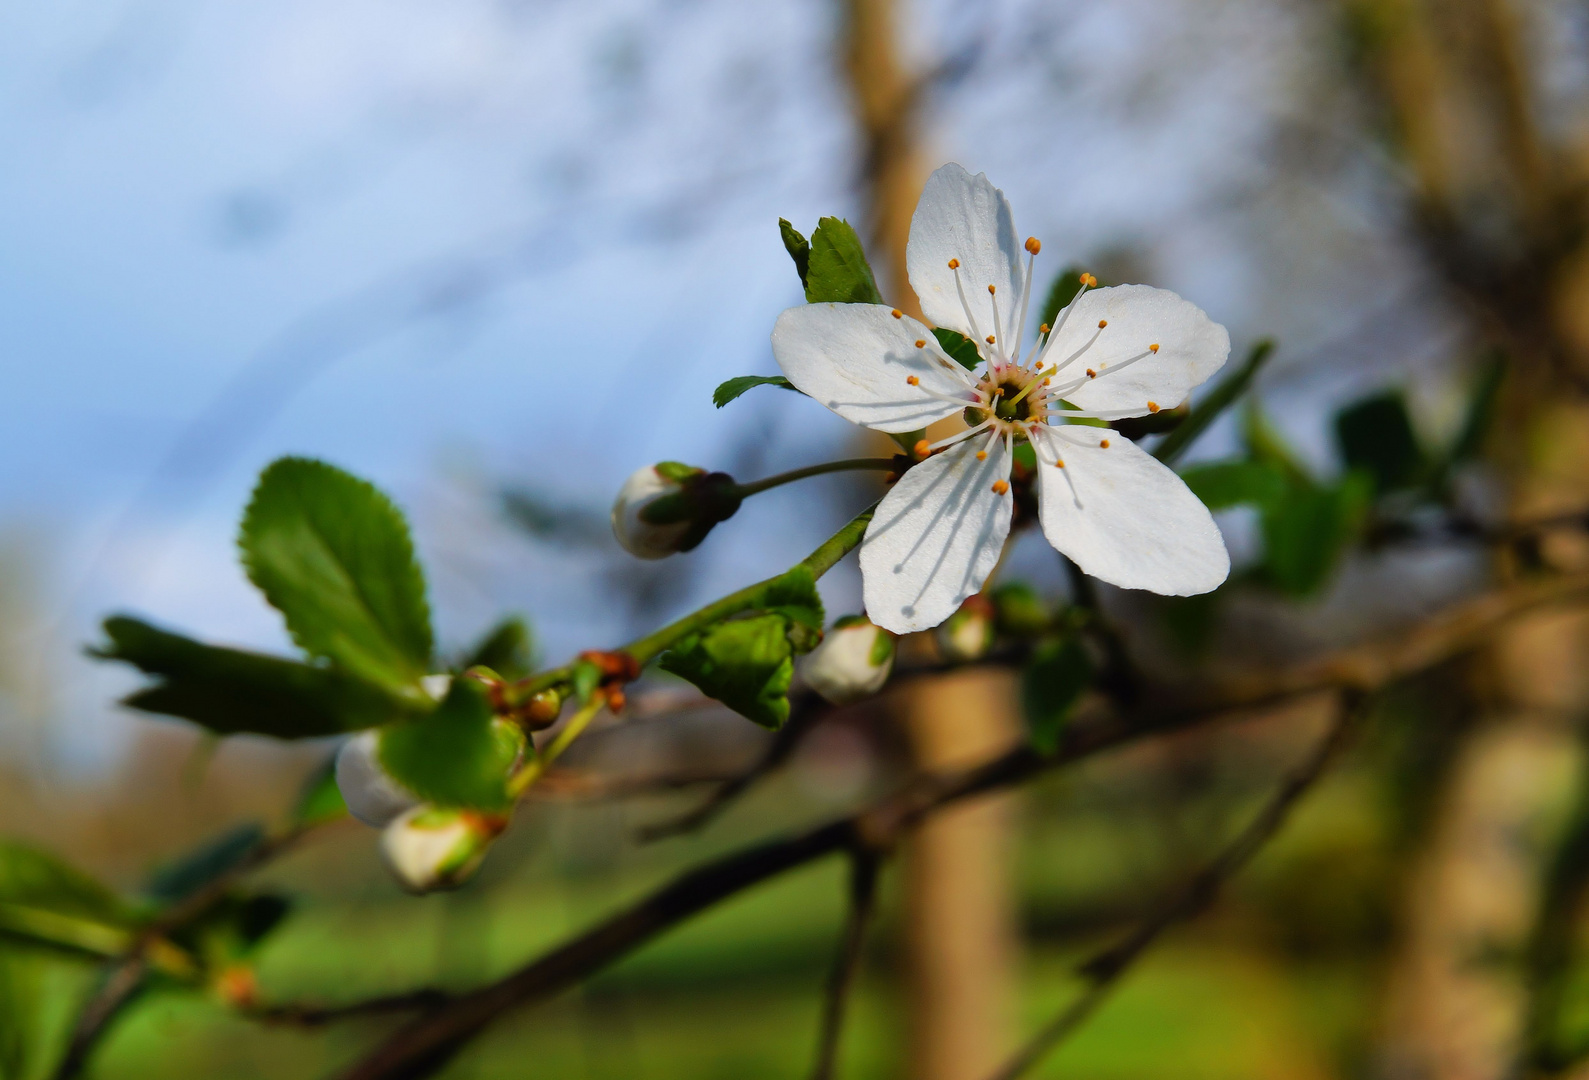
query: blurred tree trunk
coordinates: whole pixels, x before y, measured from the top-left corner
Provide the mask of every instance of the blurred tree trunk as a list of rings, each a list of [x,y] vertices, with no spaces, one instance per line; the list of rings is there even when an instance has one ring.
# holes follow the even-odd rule
[[[980,1080],[998,1065],[1009,1044],[1006,1027],[1014,980],[1013,898],[1007,870],[1012,807],[1011,796],[1000,796],[937,815],[917,831],[906,854],[905,941],[909,1019],[909,1076],[914,1080]],[[846,0],[844,56],[862,148],[861,188],[872,250],[881,254],[885,292],[896,305],[920,319],[921,311],[906,274],[906,247],[911,216],[927,175],[917,124],[920,83],[898,56],[896,0]],[[918,764],[928,769],[964,766],[989,759],[1009,747],[1018,734],[1013,685],[1007,673],[969,672],[918,683],[896,700]]]
[[[1539,9],[1520,0],[1359,0],[1349,6],[1391,129],[1412,177],[1411,225],[1432,269],[1465,305],[1484,338],[1507,351],[1508,378],[1491,458],[1507,484],[1509,513],[1520,520],[1589,505],[1589,268],[1582,243],[1581,148],[1548,145],[1539,123],[1534,81],[1537,69],[1525,50]],[[1474,688],[1483,717],[1455,754],[1404,895],[1400,946],[1387,981],[1381,1065],[1388,1075],[1447,1080],[1495,1080],[1539,1059],[1533,1004],[1541,999],[1536,969],[1501,959],[1527,954],[1539,912],[1581,900],[1540,894],[1550,857],[1550,826],[1570,793],[1579,725],[1589,702],[1589,625],[1581,614],[1545,613],[1507,629],[1474,668]],[[1547,535],[1536,551],[1502,554],[1496,571],[1509,577],[1545,565],[1562,568],[1589,565],[1580,535]]]

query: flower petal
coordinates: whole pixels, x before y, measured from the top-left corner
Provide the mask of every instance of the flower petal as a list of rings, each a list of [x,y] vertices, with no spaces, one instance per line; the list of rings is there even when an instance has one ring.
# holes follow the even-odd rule
[[[1045,350],[1044,364],[1063,363],[1079,350],[1085,350],[1052,378],[1056,389],[1092,370],[1098,375],[1060,396],[1083,409],[1104,413],[1138,415],[1152,411],[1148,403],[1171,409],[1184,401],[1193,389],[1222,367],[1230,351],[1228,332],[1193,304],[1168,291],[1138,284],[1092,290],[1080,297]],[[1112,373],[1109,369],[1128,361],[1129,366]],[[1157,353],[1147,353],[1153,344],[1159,345]]]
[[[1010,527],[1013,503],[1008,487],[1010,460],[1002,439],[990,445],[986,434],[969,438],[907,471],[882,501],[860,549],[866,612],[874,624],[900,634],[931,628],[951,616],[968,596],[978,591],[997,562]],[[987,449],[986,460],[978,460],[977,452]],[[999,481],[1004,491],[992,490]]]
[[[1018,312],[1023,274],[1011,210],[1006,197],[981,172],[974,177],[958,164],[950,162],[934,172],[927,182],[912,219],[907,247],[907,273],[926,317],[935,324],[959,331],[984,348],[984,336],[1020,332],[1011,326]],[[960,284],[977,326],[971,327],[952,271],[947,264],[952,258],[959,261]],[[986,288],[994,284],[1003,327],[994,326],[992,299]]]
[[[913,431],[957,413],[962,407],[933,397],[923,391],[964,399],[965,405],[974,404],[965,370],[944,354],[928,328],[908,316],[895,317],[890,309],[879,305],[819,303],[786,309],[778,318],[771,338],[775,358],[793,385],[851,422],[889,433]],[[911,375],[919,379],[919,387],[906,382]]]
[[[1174,472],[1118,433],[1105,428],[1070,426],[1060,429],[1040,427],[1039,480],[1040,518],[1045,538],[1089,575],[1122,588],[1143,589],[1166,595],[1194,595],[1214,590],[1227,578],[1231,564],[1220,532],[1207,509]],[[1065,463],[1063,469],[1052,464],[1056,456]]]

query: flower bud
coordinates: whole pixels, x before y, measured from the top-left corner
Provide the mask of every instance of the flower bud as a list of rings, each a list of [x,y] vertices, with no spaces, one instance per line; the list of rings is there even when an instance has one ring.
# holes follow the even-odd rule
[[[944,660],[953,663],[964,663],[982,659],[993,647],[995,636],[995,613],[992,605],[986,597],[979,593],[968,598],[959,609],[937,628],[935,636],[939,652]]]
[[[627,552],[644,559],[657,559],[696,548],[715,525],[736,513],[741,501],[732,477],[673,462],[664,462],[637,470],[626,480],[613,506],[611,518],[614,535]]]
[[[381,851],[388,866],[406,889],[419,893],[458,886],[468,880],[478,868],[491,844],[507,824],[505,818],[464,809],[446,809],[423,804],[412,807],[385,827],[381,839]]]
[[[821,642],[804,660],[802,670],[805,680],[823,698],[836,705],[851,703],[877,693],[887,681],[893,666],[895,651],[893,635],[861,616],[848,616],[837,621]]]
[[[1048,607],[1032,587],[1022,582],[1009,582],[994,589],[991,597],[996,614],[995,620],[998,633],[1014,638],[1033,638],[1045,632],[1054,620]]]
[[[371,729],[358,733],[342,745],[337,754],[335,765],[336,782],[350,813],[359,821],[377,828],[385,826],[395,818],[417,805],[421,800],[386,772],[379,762],[379,731]]]

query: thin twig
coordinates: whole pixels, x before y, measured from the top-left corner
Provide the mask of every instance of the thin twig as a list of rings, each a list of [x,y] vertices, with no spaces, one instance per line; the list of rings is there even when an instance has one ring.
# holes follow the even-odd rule
[[[876,887],[881,859],[874,850],[852,851],[848,914],[844,933],[826,991],[816,1060],[811,1080],[833,1080],[849,996],[859,967],[866,931],[875,907]]]
[[[1214,900],[1223,884],[1232,878],[1277,833],[1298,801],[1311,789],[1346,742],[1363,710],[1358,702],[1343,702],[1326,736],[1304,762],[1286,778],[1253,821],[1185,889],[1142,922],[1130,935],[1084,962],[1079,971],[1088,984],[1085,991],[1008,1060],[989,1080],[1018,1080],[1082,1024],[1102,1002],[1117,981],[1166,929],[1201,912]]]

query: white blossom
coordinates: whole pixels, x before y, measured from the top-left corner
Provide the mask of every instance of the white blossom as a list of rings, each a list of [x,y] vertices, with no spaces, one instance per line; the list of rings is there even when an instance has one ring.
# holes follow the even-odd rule
[[[645,559],[660,559],[678,552],[691,529],[691,521],[683,520],[665,524],[655,524],[645,520],[641,514],[660,499],[682,493],[685,485],[677,478],[667,475],[656,466],[645,466],[635,471],[622,486],[612,508],[611,519],[614,535],[624,549],[635,556]]]
[[[982,369],[970,373],[946,354],[926,324],[881,305],[818,303],[785,310],[771,336],[778,364],[794,386],[850,421],[896,435],[962,414],[968,429],[916,451],[927,459],[907,471],[880,504],[859,551],[867,612],[878,625],[900,634],[939,625],[982,586],[998,559],[1012,520],[1011,465],[1017,444],[1029,442],[1038,462],[1037,490],[1044,537],[1088,574],[1114,585],[1180,596],[1211,591],[1227,578],[1230,560],[1210,513],[1171,470],[1115,431],[1071,421],[1124,419],[1173,407],[1222,366],[1229,352],[1229,334],[1196,306],[1167,291],[1140,285],[1098,288],[1090,277],[1024,360],[1022,342],[1040,243],[1029,238],[1024,268],[1008,201],[986,178],[949,163],[931,176],[913,217],[907,251],[907,271],[927,319],[967,336],[978,348]]]
[[[473,811],[438,808],[429,804],[420,804],[403,813],[384,828],[381,839],[381,851],[388,866],[403,885],[411,891],[424,892],[455,886],[468,879],[480,865],[491,843],[502,830],[503,821]]]
[[[335,762],[336,782],[352,816],[369,826],[381,828],[420,802],[419,798],[386,772],[379,762],[379,732],[373,729],[360,732],[346,741],[339,750]]]
[[[892,670],[895,652],[893,636],[863,617],[855,616],[838,620],[822,641],[803,661],[802,673],[807,683],[826,700],[837,705],[847,704],[876,694],[886,682]]]

